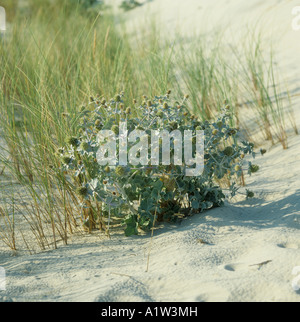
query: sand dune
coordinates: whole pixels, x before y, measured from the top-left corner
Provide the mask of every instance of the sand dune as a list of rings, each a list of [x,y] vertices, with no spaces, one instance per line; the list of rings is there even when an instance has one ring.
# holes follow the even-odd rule
[[[292,274],[294,268],[300,265],[300,136],[289,138],[289,150],[283,151],[280,145],[271,148],[265,156],[258,156],[256,162],[261,168],[255,176],[245,178],[249,188],[257,193],[255,199],[247,200],[237,197],[224,206],[186,219],[178,226],[166,225],[155,231],[152,243],[149,235],[126,238],[122,235],[114,234],[111,240],[94,235],[74,236],[71,243],[56,250],[25,256],[12,256],[4,247],[0,257],[0,265],[6,269],[7,279],[7,291],[0,291],[0,301],[112,301],[300,301],[300,291],[293,290],[292,283],[296,276]],[[292,8],[298,5],[297,1],[242,1],[158,0],[154,0],[126,14],[127,24],[133,31],[145,16],[158,15],[166,32],[174,33],[178,27],[185,32],[201,32],[203,24],[206,31],[224,24],[238,39],[238,33],[258,21],[264,26],[266,41],[274,38],[280,66],[287,78],[291,89],[299,94],[300,82],[300,68],[299,61],[300,32],[292,29]],[[300,100],[295,98],[294,105],[298,126],[300,126]],[[150,254],[149,268],[146,272],[149,250]]]
[[[1,265],[7,269],[7,293],[3,294],[1,300],[36,301],[123,301],[299,301],[300,293],[291,288],[294,277],[291,270],[300,264],[300,247],[299,230],[300,226],[299,207],[299,182],[294,174],[300,167],[300,157],[297,152],[293,156],[288,153],[283,154],[280,147],[275,147],[270,153],[257,161],[264,168],[255,178],[248,180],[250,188],[259,192],[259,196],[251,201],[238,200],[223,207],[185,220],[179,226],[173,227],[168,225],[155,231],[152,246],[148,235],[129,238],[114,235],[112,240],[101,240],[96,236],[74,237],[72,244],[55,250],[30,256],[1,256]],[[292,140],[290,151],[295,151],[300,142],[298,137]],[[146,272],[149,249],[150,257],[148,272]],[[287,164],[291,172],[286,173]]]

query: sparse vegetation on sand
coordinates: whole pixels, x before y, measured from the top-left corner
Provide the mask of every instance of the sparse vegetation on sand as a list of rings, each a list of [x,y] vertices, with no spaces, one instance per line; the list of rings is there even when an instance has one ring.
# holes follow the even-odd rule
[[[281,87],[272,58],[266,65],[258,43],[254,50],[245,48],[240,61],[229,62],[220,47],[207,48],[207,42],[197,39],[197,44],[188,50],[180,43],[175,45],[161,44],[155,28],[133,45],[125,30],[117,27],[116,20],[109,8],[89,6],[95,1],[82,1],[77,3],[67,0],[38,1],[28,0],[26,6],[17,8],[13,6],[7,11],[11,29],[0,42],[0,211],[0,234],[2,241],[14,250],[25,246],[30,252],[51,247],[56,248],[59,242],[67,244],[71,234],[82,232],[85,226],[90,232],[96,224],[107,228],[112,209],[108,207],[115,197],[106,195],[99,205],[97,198],[90,198],[91,179],[103,186],[103,181],[117,180],[127,192],[120,199],[140,203],[139,208],[124,214],[127,235],[135,234],[138,228],[151,229],[156,219],[173,220],[182,209],[183,196],[187,197],[187,212],[198,212],[221,204],[224,197],[221,186],[235,192],[233,181],[245,185],[242,161],[246,154],[253,152],[254,146],[246,142],[254,140],[257,147],[264,144],[266,139],[274,144],[279,141],[284,149],[288,147],[288,123],[298,133],[293,119],[291,107],[281,96]],[[133,126],[141,126],[149,130],[159,121],[159,125],[173,128],[188,127],[194,130],[198,128],[205,130],[208,140],[205,176],[197,179],[174,179],[172,175],[179,175],[171,169],[162,169],[139,172],[131,169],[126,179],[121,172],[129,169],[99,168],[95,161],[95,175],[89,171],[91,166],[90,155],[84,152],[89,148],[90,142],[84,133],[79,133],[79,124],[89,124],[92,136],[100,127],[113,126],[117,132],[115,121],[126,116]],[[241,116],[241,110],[246,106],[254,111],[260,126],[252,130]],[[103,101],[122,91],[126,93],[121,102]],[[149,110],[156,112],[139,125],[136,120]],[[173,103],[169,103],[169,98],[160,93],[167,93],[168,88],[172,88]],[[103,107],[117,108],[117,113],[107,113]],[[32,234],[30,240],[23,234],[26,226]],[[264,137],[262,141],[256,135],[261,126]],[[249,163],[249,173],[256,172],[258,168]],[[71,141],[66,145],[66,138],[75,138],[80,146]],[[147,95],[140,106],[135,99]],[[182,98],[187,91],[190,96],[182,105]],[[84,165],[87,172],[74,175]],[[113,210],[113,215],[118,216],[119,204]],[[92,101],[88,108],[83,108],[92,95]],[[78,183],[70,182],[70,174],[76,179]],[[247,189],[247,198],[253,197],[253,193]],[[98,107],[103,111],[97,120]],[[140,190],[140,181],[144,182],[145,188]],[[228,104],[231,110],[223,111]],[[155,180],[150,176],[159,175]],[[163,109],[164,102],[168,107]]]

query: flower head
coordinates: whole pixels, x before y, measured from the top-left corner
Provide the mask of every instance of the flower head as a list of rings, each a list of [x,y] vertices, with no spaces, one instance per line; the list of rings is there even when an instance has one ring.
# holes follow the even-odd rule
[[[77,188],[77,192],[79,196],[80,195],[82,197],[86,197],[88,193],[88,189],[85,187],[81,187]]]
[[[79,140],[75,137],[68,137],[66,141],[67,143],[68,144],[74,147],[78,146],[79,142]]]
[[[63,163],[67,165],[71,163],[72,162],[72,158],[67,156],[64,156],[62,159]]]
[[[86,142],[82,142],[80,145],[80,148],[85,151],[87,151],[89,149],[90,145]]]
[[[95,125],[97,128],[101,127],[102,123],[101,125],[101,121],[102,120],[98,119],[95,121]]]
[[[116,174],[119,176],[124,176],[126,172],[124,167],[122,166],[117,166],[115,170]]]
[[[117,125],[113,125],[111,129],[113,133],[114,132],[117,136],[119,133],[119,127]]]
[[[158,111],[156,114],[157,117],[162,118],[163,118],[164,114],[162,111]]]
[[[240,165],[236,165],[234,169],[235,169],[236,172],[239,172],[241,169]]]
[[[229,146],[225,148],[223,152],[226,156],[232,156],[234,153],[235,152],[233,147]]]

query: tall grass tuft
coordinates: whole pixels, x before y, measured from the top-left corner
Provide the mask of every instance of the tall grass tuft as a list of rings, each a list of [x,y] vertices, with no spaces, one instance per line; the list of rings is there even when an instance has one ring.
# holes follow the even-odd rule
[[[12,29],[4,44],[0,44],[0,131],[1,135],[0,166],[1,175],[9,176],[16,184],[23,187],[22,198],[31,200],[22,206],[17,205],[19,223],[22,217],[40,250],[51,246],[56,248],[59,242],[67,243],[70,234],[80,231],[83,224],[79,205],[80,201],[74,194],[74,188],[66,178],[61,169],[61,160],[57,152],[60,147],[65,145],[67,137],[76,135],[76,126],[81,110],[91,96],[100,101],[104,94],[112,97],[126,88],[127,96],[126,106],[131,106],[133,99],[152,92],[156,94],[168,88],[170,64],[164,65],[167,54],[162,54],[154,42],[147,50],[145,44],[140,42],[138,50],[133,49],[128,40],[126,33],[116,29],[115,19],[108,9],[105,13],[86,9],[80,3],[77,5],[67,0],[39,1],[28,0],[26,7],[15,8],[16,14],[11,26]],[[11,209],[2,210],[2,217],[10,231],[15,230],[11,217]],[[33,252],[32,244],[26,240],[26,235],[23,231],[18,235],[25,239],[28,251]],[[143,50],[144,61],[138,57]],[[15,234],[8,234],[5,239]]]
[[[287,133],[288,129],[287,118],[290,120],[290,124],[294,130],[296,135],[298,132],[297,127],[292,117],[293,113],[289,94],[288,90],[284,91],[282,84],[283,82],[274,61],[274,52],[272,48],[267,53],[263,50],[262,45],[261,35],[255,37],[251,37],[248,44],[244,47],[242,56],[239,52],[235,52],[235,56],[241,68],[241,82],[242,86],[241,97],[244,97],[244,102],[256,116],[256,121],[262,132],[265,140],[270,141],[272,145],[278,142],[280,142],[284,150],[288,148],[288,137]],[[248,127],[247,131],[250,133],[251,131]],[[247,126],[244,122],[244,127],[247,128]]]

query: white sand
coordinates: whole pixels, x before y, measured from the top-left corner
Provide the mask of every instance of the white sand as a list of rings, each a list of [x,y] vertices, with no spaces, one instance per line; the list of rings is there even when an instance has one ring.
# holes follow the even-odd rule
[[[247,179],[248,188],[257,193],[257,197],[247,201],[239,197],[222,207],[187,219],[176,227],[167,225],[163,228],[156,230],[152,242],[149,235],[127,238],[122,235],[114,235],[111,240],[92,235],[78,237],[74,236],[71,244],[55,250],[28,256],[13,256],[1,246],[0,265],[6,269],[7,279],[7,291],[0,291],[0,300],[35,301],[228,301],[300,301],[300,291],[295,291],[292,287],[292,282],[295,277],[292,273],[293,268],[300,265],[300,136],[289,138],[289,150],[283,151],[280,145],[274,147],[264,156],[259,156],[255,162],[261,166],[260,172]],[[230,23],[236,37],[240,30],[260,16],[267,31],[266,38],[275,33],[280,64],[289,81],[289,85],[296,93],[300,83],[300,67],[297,63],[299,59],[300,33],[291,29],[292,18],[291,9],[297,5],[297,1],[243,1],[159,0],[155,0],[127,14],[128,25],[138,23],[147,15],[159,12],[164,21],[163,28],[173,33],[178,25],[188,31],[190,27],[198,33],[197,27],[209,20],[211,26]],[[300,127],[300,99],[293,99],[298,125]],[[148,273],[146,272],[148,251],[151,245],[151,253]]]

